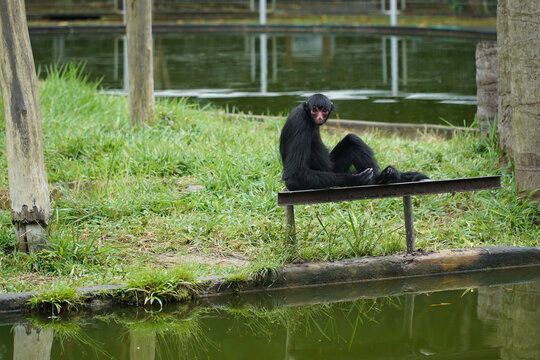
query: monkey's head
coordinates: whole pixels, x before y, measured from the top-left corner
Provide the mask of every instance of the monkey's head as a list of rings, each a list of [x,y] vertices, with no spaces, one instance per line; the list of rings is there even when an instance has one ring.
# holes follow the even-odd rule
[[[334,107],[333,103],[324,95],[320,94],[315,94],[308,98],[304,103],[304,109],[309,116],[312,120],[314,124],[319,125],[324,124],[327,120]]]

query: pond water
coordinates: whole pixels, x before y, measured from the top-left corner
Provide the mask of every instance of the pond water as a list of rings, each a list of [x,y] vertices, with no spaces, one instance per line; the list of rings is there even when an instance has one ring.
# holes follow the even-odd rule
[[[155,87],[157,96],[188,97],[202,104],[214,104],[221,107],[259,114],[285,114],[301,100],[315,92],[325,92],[337,105],[336,117],[343,119],[413,123],[451,123],[459,125],[472,122],[476,109],[475,56],[476,40],[454,38],[385,36],[348,34],[261,34],[176,32],[172,33],[156,33],[154,37],[155,61]],[[102,79],[103,88],[123,91],[126,77],[124,70],[124,36],[117,34],[32,34],[31,39],[36,66],[43,68],[53,63],[84,62],[92,77]]]
[[[59,320],[31,315],[15,318],[0,316],[0,359],[79,359],[146,359],[297,359],[398,359],[540,359],[540,275],[536,269],[536,275],[528,282],[444,291],[421,292],[382,297],[366,297],[371,285],[361,284],[304,290],[302,295],[290,291],[284,294],[269,292],[249,297],[213,298],[198,306],[188,305],[166,307],[162,311],[126,308],[86,317],[62,315]],[[456,279],[436,278],[431,280],[432,284],[451,284]],[[320,300],[329,294],[339,294],[333,302],[324,302]],[[383,283],[378,289],[391,289],[392,285]]]

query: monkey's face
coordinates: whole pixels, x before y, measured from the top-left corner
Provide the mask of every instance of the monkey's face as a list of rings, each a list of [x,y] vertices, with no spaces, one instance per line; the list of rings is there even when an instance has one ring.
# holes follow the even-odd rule
[[[328,117],[330,112],[326,107],[322,107],[312,106],[310,110],[310,114],[314,123],[318,125],[321,125],[325,123]]]
[[[305,110],[311,118],[314,124],[319,125],[324,124],[327,120],[334,107],[332,102],[325,96],[321,94],[315,94],[306,101],[304,105]]]

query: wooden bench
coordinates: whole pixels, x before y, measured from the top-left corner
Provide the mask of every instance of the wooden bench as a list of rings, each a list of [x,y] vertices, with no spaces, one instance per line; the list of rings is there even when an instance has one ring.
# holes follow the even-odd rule
[[[294,205],[315,204],[322,203],[382,198],[395,197],[403,197],[407,252],[411,254],[414,250],[414,229],[411,196],[418,195],[437,194],[484,190],[501,188],[501,176],[488,176],[484,177],[465,178],[448,180],[435,180],[416,182],[348,187],[295,191],[284,191],[278,193],[278,205],[286,207],[287,236],[291,245],[296,246],[295,224],[294,213]]]

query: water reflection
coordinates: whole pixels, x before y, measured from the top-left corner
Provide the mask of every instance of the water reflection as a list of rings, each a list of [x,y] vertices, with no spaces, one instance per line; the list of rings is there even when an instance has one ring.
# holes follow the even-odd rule
[[[420,122],[437,123],[442,118],[457,124],[471,121],[475,113],[475,40],[340,34],[275,34],[201,33],[179,32],[169,34],[157,33],[154,38],[155,58],[155,86],[157,96],[188,96],[204,104],[211,103],[257,113],[286,113],[307,95],[322,91],[329,94],[336,103],[340,118],[396,122]],[[104,88],[123,91],[127,82],[124,35],[118,34],[98,34],[40,35],[36,34],[31,37],[36,64],[41,67],[54,63],[85,62],[95,78],[102,78]]]
[[[0,321],[0,359],[137,359],[251,359],[255,356],[259,359],[403,359],[418,358],[441,359],[540,359],[540,281],[521,284],[486,287],[475,289],[413,294],[327,303],[316,303],[321,290],[311,291],[312,296],[295,297],[278,306],[278,299],[269,294],[258,296],[259,301],[244,303],[245,298],[234,298],[227,300],[230,306],[224,307],[218,302],[193,305],[171,306],[161,313],[129,308],[90,317],[64,315],[61,320],[34,316],[26,319],[3,317]],[[340,290],[352,294],[360,290],[347,288]],[[303,307],[299,305],[300,298],[304,303]]]

